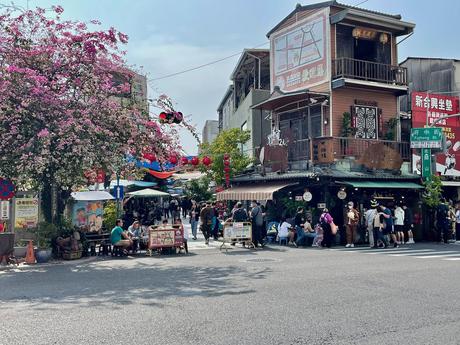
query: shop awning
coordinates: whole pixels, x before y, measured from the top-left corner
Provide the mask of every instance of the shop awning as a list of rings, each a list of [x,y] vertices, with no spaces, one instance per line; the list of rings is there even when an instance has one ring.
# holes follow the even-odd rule
[[[221,192],[218,192],[216,195],[218,201],[229,200],[245,201],[254,200],[273,200],[273,194],[278,191],[286,187],[293,185],[292,183],[288,184],[284,183],[285,184],[268,184],[246,185],[237,186]]]
[[[311,102],[313,98],[315,104],[316,103],[328,99],[328,95],[323,93],[311,92],[307,90],[287,93],[283,92],[278,88],[275,88],[269,98],[259,103],[252,106],[253,109],[269,110],[273,111],[291,104],[298,102],[305,101],[309,100]]]
[[[121,179],[119,181],[119,185],[122,186],[126,187],[130,186],[143,187],[152,187],[157,185],[158,184],[154,182],[138,181],[133,181]],[[117,182],[116,180],[112,180],[110,184],[110,188],[112,189],[117,186]]]
[[[170,196],[170,194],[157,190],[147,188],[145,189],[133,192],[127,193],[129,196],[136,197],[155,197]]]
[[[79,201],[96,201],[107,200],[111,200],[115,199],[110,193],[103,191],[87,191],[83,192],[75,192],[71,193],[71,196],[74,200]]]
[[[356,188],[367,188],[371,189],[374,188],[378,189],[382,188],[397,189],[423,189],[423,186],[413,182],[391,181],[336,181],[337,184],[350,185]]]

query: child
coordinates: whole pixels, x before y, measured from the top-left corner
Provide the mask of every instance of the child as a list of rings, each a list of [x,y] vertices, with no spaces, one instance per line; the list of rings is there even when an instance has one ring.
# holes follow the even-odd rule
[[[185,229],[180,218],[177,218],[175,221],[175,225],[179,226],[183,234],[184,249],[185,249],[186,254],[188,254],[188,247],[187,242],[189,237],[188,232],[189,231]]]

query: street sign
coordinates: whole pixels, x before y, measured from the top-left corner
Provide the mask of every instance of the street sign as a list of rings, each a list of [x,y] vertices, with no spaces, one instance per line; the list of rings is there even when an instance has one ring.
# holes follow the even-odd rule
[[[425,128],[411,128],[411,139],[410,137],[411,144],[411,148],[415,149],[420,148],[418,149],[431,148],[438,148],[438,149],[442,147],[442,139],[443,137],[442,128],[436,127],[429,127]]]
[[[124,196],[124,186],[122,185],[115,185],[113,189],[112,194],[116,200],[122,200]]]
[[[429,149],[423,149],[421,150],[422,158],[421,156],[422,164],[422,177],[428,180],[432,179],[431,178],[432,173],[431,170],[431,150]]]

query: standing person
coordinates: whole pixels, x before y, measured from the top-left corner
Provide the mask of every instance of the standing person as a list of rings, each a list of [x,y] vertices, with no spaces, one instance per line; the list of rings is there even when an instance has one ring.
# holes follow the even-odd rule
[[[379,248],[380,245],[383,245],[384,248],[387,248],[389,245],[388,241],[385,235],[384,234],[385,223],[384,219],[384,215],[381,211],[380,213],[379,210],[380,206],[377,201],[373,200],[373,202],[371,202],[371,207],[375,207],[376,211],[374,215],[373,224],[373,228],[374,246],[371,248]]]
[[[374,237],[374,220],[378,213],[377,208],[378,204],[376,200],[371,200],[371,208],[365,212],[365,216],[364,214],[369,240],[369,245],[372,249],[376,245],[377,238]]]
[[[197,238],[197,230],[199,219],[200,213],[200,209],[196,201],[194,200],[192,200],[192,205],[190,211],[190,220],[192,232],[193,240],[196,240]]]
[[[252,225],[252,241],[255,248],[257,248],[259,244],[263,247],[262,238],[263,217],[263,213],[261,208],[257,202],[256,200],[253,200],[251,204],[252,204],[252,208],[250,214]]]
[[[442,199],[441,203],[439,204],[436,212],[437,226],[437,242],[441,243],[441,236],[445,244],[449,243],[448,242],[449,232],[450,221],[449,216],[449,209],[446,203],[445,199]]]
[[[347,210],[345,219],[346,229],[346,233],[347,243],[345,247],[348,248],[352,248],[354,247],[354,243],[356,239],[356,235],[357,225],[359,221],[359,213],[354,207],[354,203],[350,200],[347,205]]]
[[[404,211],[404,227],[406,231],[408,236],[408,240],[405,244],[414,244],[414,237],[413,233],[414,225],[414,219],[413,214],[411,209],[407,207],[404,203],[402,207]]]
[[[201,230],[205,238],[205,244],[209,244],[209,239],[211,235],[212,227],[212,220],[214,216],[214,211],[211,206],[209,202],[206,202],[204,208],[202,208],[200,214],[201,226]]]
[[[333,219],[329,212],[328,208],[324,208],[319,220],[321,226],[323,230],[323,239],[321,243],[322,246],[325,247],[330,248],[333,242],[334,236],[332,233],[332,229]]]
[[[175,219],[179,218],[180,216],[179,209],[178,211],[179,205],[178,207],[178,202],[176,199],[172,199],[170,202],[169,209],[172,220],[172,223],[174,223]]]
[[[241,202],[237,202],[232,212],[232,216],[233,222],[244,222],[248,221],[248,214],[246,210],[242,207],[242,203]]]
[[[404,226],[405,212],[403,208],[402,208],[400,204],[398,204],[395,209],[394,213],[395,215],[394,224],[396,236],[397,241],[402,244],[405,243],[404,230]]]
[[[214,215],[212,221],[212,229],[211,234],[214,239],[214,240],[218,240],[218,236],[219,226],[220,222],[218,218],[218,212],[216,202],[212,202],[211,208],[212,207]]]
[[[169,217],[169,211],[170,205],[169,200],[165,199],[163,203],[163,208],[164,216],[167,220]]]
[[[387,236],[390,235],[394,243],[395,248],[399,247],[399,244],[396,238],[396,236],[394,230],[394,225],[393,218],[391,210],[384,205],[380,205],[381,213],[380,212],[381,218],[383,231],[383,236]]]
[[[185,219],[188,213],[189,205],[189,201],[188,199],[184,197],[181,202],[182,217]]]

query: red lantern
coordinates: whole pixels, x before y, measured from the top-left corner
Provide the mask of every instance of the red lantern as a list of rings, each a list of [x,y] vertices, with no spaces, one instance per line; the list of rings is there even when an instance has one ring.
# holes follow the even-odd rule
[[[155,154],[151,153],[144,153],[143,156],[143,158],[151,162],[156,161],[156,157]]]
[[[228,167],[224,167],[224,171],[225,173],[229,173],[230,172],[230,168]]]
[[[207,157],[209,156],[204,156],[206,157],[203,157],[202,162],[205,166],[209,166],[212,162],[211,158]]]
[[[178,163],[178,160],[176,156],[172,156],[169,158],[169,162],[174,165]]]
[[[182,157],[181,159],[181,163],[184,165],[188,164],[189,162],[187,157]]]
[[[229,166],[230,165],[230,161],[226,160],[224,160],[224,166]]]
[[[166,120],[167,116],[168,115],[164,112],[161,112],[159,115],[159,119],[164,120]]]
[[[224,159],[225,160],[229,160],[230,158],[231,157],[227,154],[224,154],[223,160]]]
[[[197,166],[199,163],[200,162],[198,157],[193,157],[191,160],[191,164],[195,166]]]
[[[97,171],[97,175],[96,179],[97,183],[104,183],[105,175],[104,171],[100,169],[98,170]]]

